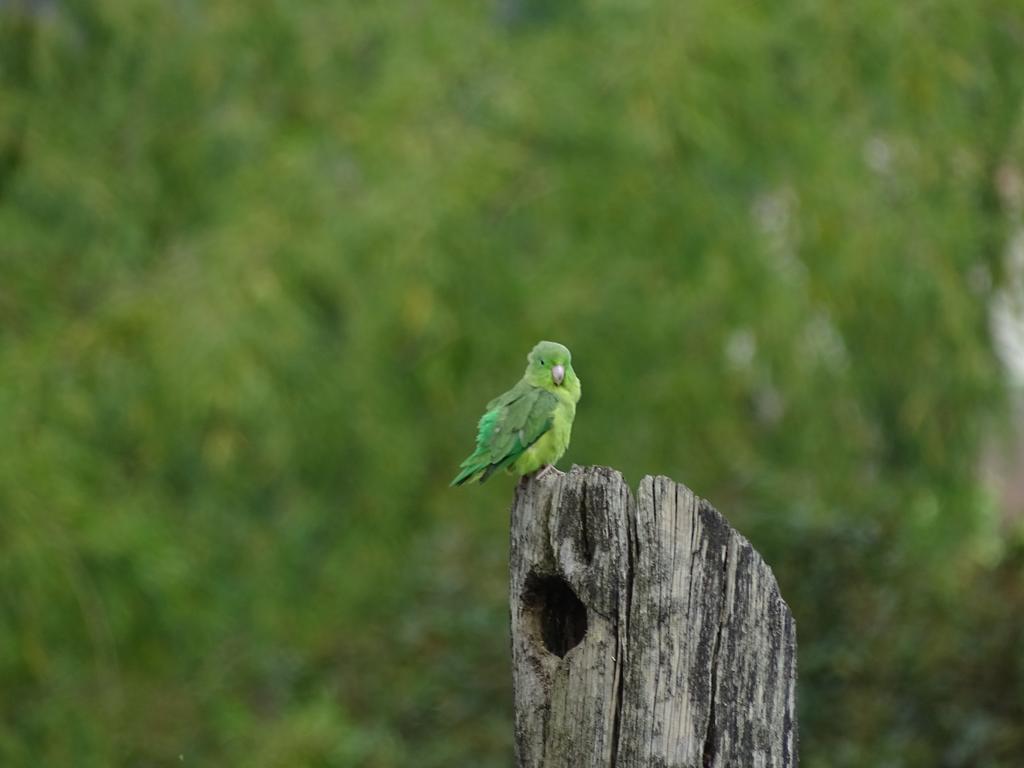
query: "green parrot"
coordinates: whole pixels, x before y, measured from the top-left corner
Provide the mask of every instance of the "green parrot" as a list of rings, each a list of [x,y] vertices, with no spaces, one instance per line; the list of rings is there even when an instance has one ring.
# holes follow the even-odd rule
[[[523,476],[553,466],[568,447],[577,403],[581,395],[581,383],[571,365],[571,353],[564,345],[549,341],[541,341],[529,353],[524,377],[511,389],[489,402],[479,423],[476,450],[461,463],[459,473],[452,482],[452,486],[474,481],[485,482],[496,470],[505,469],[512,474]]]

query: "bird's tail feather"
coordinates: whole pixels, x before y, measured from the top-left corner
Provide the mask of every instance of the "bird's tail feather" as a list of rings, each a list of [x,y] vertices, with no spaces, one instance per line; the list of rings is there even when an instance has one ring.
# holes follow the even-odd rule
[[[467,458],[460,466],[460,471],[456,477],[450,482],[450,487],[460,486],[468,482],[472,482],[478,479],[488,468],[488,462],[482,460],[476,454]]]

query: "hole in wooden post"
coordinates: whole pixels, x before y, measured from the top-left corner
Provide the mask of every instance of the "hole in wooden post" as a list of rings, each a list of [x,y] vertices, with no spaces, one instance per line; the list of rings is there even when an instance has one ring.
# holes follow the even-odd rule
[[[587,615],[586,608],[566,581],[557,575],[539,576],[531,573],[527,578],[522,599],[528,615],[532,617],[535,629],[546,649],[561,658],[583,640],[587,630]]]

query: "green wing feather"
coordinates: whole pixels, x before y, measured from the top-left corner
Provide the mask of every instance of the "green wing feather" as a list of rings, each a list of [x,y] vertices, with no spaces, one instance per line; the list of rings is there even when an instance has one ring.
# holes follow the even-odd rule
[[[493,473],[510,465],[551,427],[558,401],[555,395],[540,388],[532,386],[524,380],[519,382],[515,387],[488,403],[478,426],[477,447],[473,454],[461,463],[459,473],[450,485],[459,485],[476,479],[483,483]]]

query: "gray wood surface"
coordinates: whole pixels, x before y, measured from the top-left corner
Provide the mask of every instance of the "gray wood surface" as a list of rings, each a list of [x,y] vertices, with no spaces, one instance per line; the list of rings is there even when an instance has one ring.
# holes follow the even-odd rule
[[[553,473],[519,483],[511,515],[510,587],[517,765],[523,768],[725,768],[797,766],[795,623],[767,564],[709,503],[666,477],[644,477],[635,498],[619,473],[606,467],[574,467],[566,476]]]

